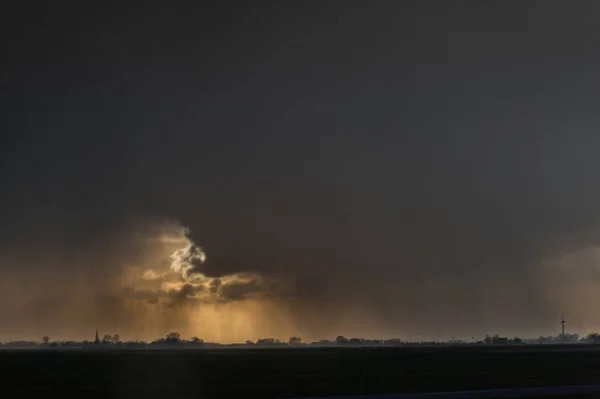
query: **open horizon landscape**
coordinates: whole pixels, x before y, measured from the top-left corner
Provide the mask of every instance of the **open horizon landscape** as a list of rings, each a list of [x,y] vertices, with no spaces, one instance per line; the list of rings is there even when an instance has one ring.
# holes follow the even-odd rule
[[[399,394],[485,390],[478,398],[500,399],[500,389],[533,388],[507,392],[514,397],[600,393],[600,94],[600,0],[227,0],[127,3],[34,1],[9,3],[0,16],[0,398],[184,398],[341,399],[345,395]]]
[[[161,219],[137,226],[130,244],[136,248],[137,256],[113,269],[113,274],[95,295],[79,291],[77,287],[86,286],[78,279],[66,295],[38,296],[55,285],[46,283],[38,291],[27,295],[39,299],[17,300],[22,284],[31,284],[31,277],[25,282],[8,278],[0,281],[14,295],[11,302],[4,304],[4,319],[0,323],[0,341],[38,340],[40,336],[47,335],[63,340],[85,340],[93,330],[115,331],[131,340],[151,340],[175,330],[187,338],[194,336],[216,343],[236,343],[268,337],[284,340],[292,336],[299,336],[311,342],[337,335],[341,330],[347,336],[377,339],[400,337],[406,341],[483,340],[485,335],[517,336],[531,338],[551,335],[561,328],[561,318],[535,325],[531,322],[518,326],[508,320],[503,326],[500,322],[460,325],[427,326],[408,322],[400,326],[378,311],[367,308],[322,303],[318,311],[311,299],[302,298],[302,288],[297,285],[294,278],[248,271],[217,275],[210,273],[207,252],[193,240],[191,231],[173,219]],[[578,311],[566,322],[570,331],[584,330],[582,320],[593,320],[591,311],[587,316]],[[80,274],[61,278],[58,288]],[[572,260],[564,255],[557,263],[563,265]]]

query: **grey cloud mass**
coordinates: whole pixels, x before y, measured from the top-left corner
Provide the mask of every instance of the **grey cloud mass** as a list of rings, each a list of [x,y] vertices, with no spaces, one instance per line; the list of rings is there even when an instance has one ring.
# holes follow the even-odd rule
[[[234,2],[229,6],[214,2],[181,9],[166,5],[85,11],[45,7],[2,15],[3,59],[0,76],[3,122],[0,153],[0,341],[25,334],[86,337],[98,326],[134,338],[152,338],[173,330],[221,341],[255,339],[261,336],[320,338],[340,335],[419,339],[481,336],[486,333],[528,336],[558,332],[560,313],[566,313],[570,329],[584,333],[600,327],[594,304],[599,299],[600,163],[598,52],[600,6],[595,1],[495,1],[422,1],[255,3]]]

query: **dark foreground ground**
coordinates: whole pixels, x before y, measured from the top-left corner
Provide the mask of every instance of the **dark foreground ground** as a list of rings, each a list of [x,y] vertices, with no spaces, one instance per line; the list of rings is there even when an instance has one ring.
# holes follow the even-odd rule
[[[163,398],[281,398],[313,396],[443,391],[600,383],[600,350],[594,348],[575,350],[560,348],[470,348],[357,348],[237,350],[109,350],[103,351],[17,350],[0,352],[0,398],[34,397]]]

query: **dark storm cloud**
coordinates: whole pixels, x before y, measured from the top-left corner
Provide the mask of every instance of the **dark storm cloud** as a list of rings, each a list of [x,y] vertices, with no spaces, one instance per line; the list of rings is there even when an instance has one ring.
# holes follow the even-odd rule
[[[492,3],[468,1],[346,2],[291,4],[202,9],[152,8],[84,12],[80,10],[42,9],[22,20],[27,24],[3,24],[6,57],[1,74],[7,136],[0,144],[2,193],[0,197],[2,270],[36,295],[69,287],[81,292],[102,293],[126,263],[158,270],[156,250],[132,233],[148,218],[171,216],[187,226],[212,259],[203,263],[196,254],[186,253],[190,276],[200,273],[213,279],[203,291],[235,300],[264,287],[251,279],[243,284],[222,282],[221,277],[246,272],[296,285],[293,318],[313,332],[332,335],[339,329],[396,335],[445,337],[462,333],[551,331],[563,310],[582,328],[600,326],[585,304],[595,300],[595,251],[599,240],[598,129],[599,8],[595,2],[511,1]],[[154,303],[160,279],[144,281],[135,294]],[[42,272],[63,278],[43,285]],[[373,332],[358,329],[367,321],[367,314]],[[556,266],[555,258],[573,267]],[[176,295],[190,296],[178,286]]]
[[[167,294],[170,299],[170,305],[173,306],[186,302],[227,303],[252,299],[256,299],[273,297],[276,298],[282,294],[281,290],[276,281],[269,281],[262,277],[257,275],[244,277],[238,276],[234,279],[225,278],[224,282],[222,278],[217,277],[206,285],[201,285],[185,284],[179,288],[169,290]],[[158,294],[149,292],[143,292],[151,298],[156,298]]]
[[[172,290],[169,292],[171,301],[170,305],[175,306],[183,301],[196,297],[198,294],[205,290],[205,286],[196,286],[189,284],[184,284],[180,289],[176,290]]]
[[[231,301],[242,300],[258,296],[267,295],[271,295],[276,296],[278,291],[278,287],[276,282],[269,281],[259,276],[253,275],[255,276],[248,276],[248,278],[243,280],[235,280],[224,283],[221,284],[219,291],[220,294],[225,301]]]

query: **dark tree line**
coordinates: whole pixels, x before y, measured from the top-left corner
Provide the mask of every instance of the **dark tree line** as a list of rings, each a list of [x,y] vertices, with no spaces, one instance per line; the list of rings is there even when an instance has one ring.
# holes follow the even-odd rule
[[[188,340],[182,338],[179,332],[170,332],[164,337],[151,342],[135,341],[122,342],[119,334],[105,334],[100,341],[100,346],[107,347],[142,348],[157,346],[220,347],[226,346],[230,347],[249,346],[294,346],[298,347],[310,345],[315,346],[340,345],[385,345],[390,346],[439,345],[452,344],[491,345],[542,344],[558,344],[562,343],[593,344],[600,344],[600,333],[589,333],[584,338],[576,334],[568,334],[555,336],[541,337],[535,339],[523,340],[517,337],[511,338],[502,337],[497,334],[491,336],[487,336],[481,341],[466,342],[453,340],[446,342],[409,342],[398,339],[378,340],[372,340],[360,338],[347,338],[341,335],[332,340],[322,340],[314,342],[306,343],[299,336],[292,336],[286,342],[275,338],[260,338],[256,342],[247,341],[243,344],[224,345],[213,343],[208,343],[197,337],[193,337]],[[69,347],[95,347],[94,343],[90,341],[77,342],[69,341],[51,342],[49,336],[43,336],[41,345],[48,348]],[[4,347],[38,347],[40,343],[29,341],[11,341],[0,345]]]

